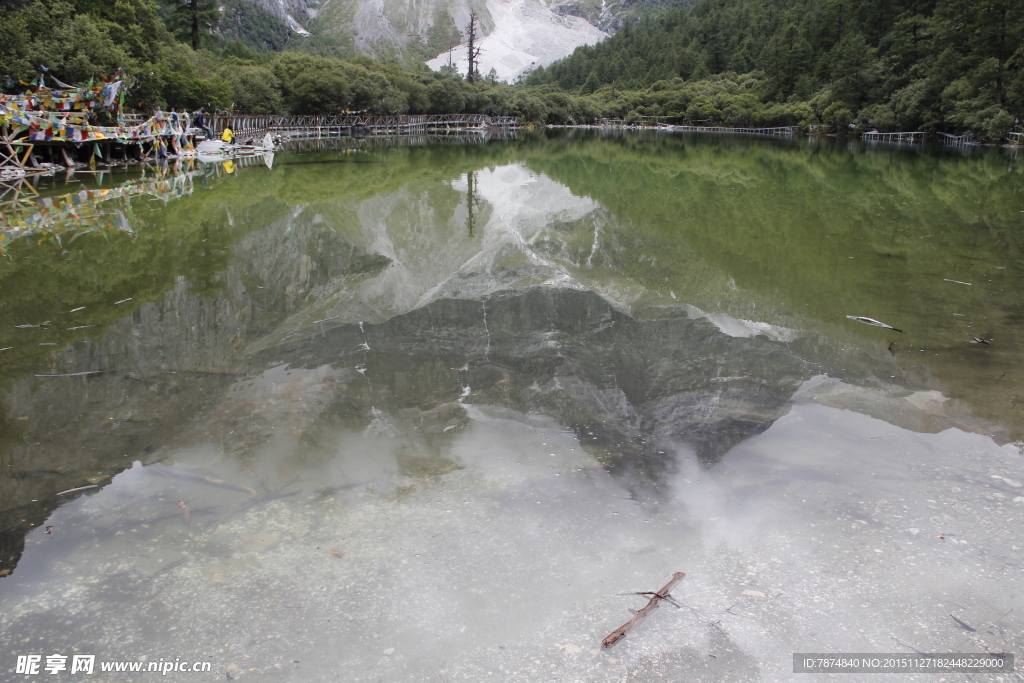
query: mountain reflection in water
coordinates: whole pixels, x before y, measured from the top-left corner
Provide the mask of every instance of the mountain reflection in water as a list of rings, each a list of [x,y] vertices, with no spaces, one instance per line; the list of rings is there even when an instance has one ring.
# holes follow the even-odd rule
[[[71,239],[30,239],[11,228],[0,270],[2,406],[0,448],[0,571],[14,571],[30,534],[63,503],[117,484],[161,497],[144,473],[192,481],[209,489],[193,503],[188,534],[206,534],[268,501],[382,487],[398,498],[394,477],[423,482],[474,465],[464,451],[474,422],[547,420],[567,451],[575,442],[646,510],[675,506],[694,464],[723,473],[736,446],[771,428],[796,405],[848,409],[912,432],[973,431],[1003,444],[1021,438],[1024,376],[1018,295],[1023,274],[1020,167],[997,152],[971,155],[862,148],[820,143],[633,136],[556,136],[476,145],[384,147],[279,154],[274,169],[254,165],[231,174],[189,168],[188,174],[119,185],[118,230],[103,230],[110,212],[69,210],[80,233]],[[365,455],[343,475],[324,474],[350,443],[381,438],[377,463],[364,445],[350,449]],[[177,520],[181,510],[161,498],[147,525]],[[846,315],[869,316],[908,331],[905,335],[848,321]],[[178,198],[145,206],[132,199],[162,188]],[[238,509],[209,495],[219,486],[239,498]],[[49,219],[20,204],[20,225]],[[155,574],[185,560],[140,562]],[[173,465],[123,472],[135,461]],[[973,335],[993,340],[989,347],[970,343]],[[79,205],[56,197],[49,208]]]

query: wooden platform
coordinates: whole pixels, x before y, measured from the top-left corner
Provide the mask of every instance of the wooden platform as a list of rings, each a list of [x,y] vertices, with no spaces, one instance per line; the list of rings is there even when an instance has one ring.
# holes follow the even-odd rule
[[[231,128],[237,141],[260,140],[267,132],[286,139],[306,138],[313,139],[348,137],[356,135],[420,135],[438,132],[484,130],[496,128],[513,129],[522,126],[517,117],[495,117],[477,114],[449,115],[385,115],[356,114],[329,116],[210,116],[208,124],[216,136],[220,136],[225,128]]]
[[[286,116],[214,115],[209,117],[207,125],[217,139],[227,127],[233,130],[235,143],[259,144],[268,133],[282,140],[309,139],[334,139],[359,136],[417,136],[438,133],[455,133],[470,134],[499,130],[510,131],[521,127],[517,117],[495,117],[475,114],[465,115],[389,115],[349,114],[333,116]],[[155,116],[179,116],[182,122],[176,130],[174,141],[161,134],[143,139],[129,138],[104,129],[104,136],[83,142],[57,137],[44,140],[28,140],[14,132],[6,125],[0,127],[0,177],[13,177],[30,173],[42,163],[73,165],[73,157],[84,144],[101,159],[107,159],[113,150],[116,158],[138,158],[178,154],[178,144],[183,147],[194,140],[200,129],[189,126],[189,115],[158,112]],[[141,125],[142,116],[128,114],[123,117],[126,125]]]
[[[917,131],[895,132],[886,132],[870,131],[862,134],[862,139],[869,141],[877,141],[905,143],[923,142],[926,132]]]
[[[795,127],[791,126],[757,128],[710,126],[668,125],[659,127],[659,128],[676,132],[728,133],[735,134],[746,134],[789,137],[794,135]]]

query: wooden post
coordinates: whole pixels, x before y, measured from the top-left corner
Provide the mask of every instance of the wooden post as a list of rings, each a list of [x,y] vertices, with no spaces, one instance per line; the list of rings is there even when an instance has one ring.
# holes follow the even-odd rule
[[[31,155],[34,148],[34,145],[27,143],[23,143],[27,148],[20,162],[22,167],[25,167]]]

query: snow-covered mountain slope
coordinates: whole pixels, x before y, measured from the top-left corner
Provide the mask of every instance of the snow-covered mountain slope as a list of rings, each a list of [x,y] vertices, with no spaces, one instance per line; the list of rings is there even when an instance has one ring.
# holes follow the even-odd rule
[[[478,17],[481,74],[487,75],[493,67],[498,79],[512,81],[529,70],[567,56],[578,46],[597,43],[608,35],[585,18],[566,11],[566,3],[546,0],[319,0],[247,0],[274,14],[300,35],[333,35],[348,41],[360,52],[376,56],[399,53],[436,57],[427,63],[437,70],[449,63],[449,46],[459,45],[452,50],[452,63],[464,74],[467,66],[466,31],[471,12]]]
[[[488,0],[487,8],[494,23],[493,28],[479,42],[481,53],[479,59],[480,72],[486,76],[493,68],[499,80],[513,81],[523,74],[539,66],[545,66],[568,55],[580,45],[593,45],[608,35],[584,19],[576,16],[555,14],[542,0]],[[450,62],[462,73],[466,73],[468,66],[468,51],[466,45],[462,44],[426,63],[437,71]]]

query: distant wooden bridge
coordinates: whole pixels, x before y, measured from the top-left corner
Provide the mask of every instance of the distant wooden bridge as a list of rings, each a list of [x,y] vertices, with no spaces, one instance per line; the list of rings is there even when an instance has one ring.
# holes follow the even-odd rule
[[[923,142],[926,133],[920,131],[898,132],[880,132],[875,130],[862,133],[862,140],[873,141],[878,141],[902,143],[908,143]]]
[[[880,141],[894,143],[914,143],[923,142],[928,135],[940,135],[943,143],[947,145],[960,146],[977,145],[973,135],[967,134],[959,136],[941,132],[933,134],[920,131],[888,132],[880,132],[876,130],[862,133],[862,139],[868,141]]]
[[[367,152],[409,146],[419,146],[429,144],[477,144],[497,140],[516,140],[517,130],[508,128],[499,128],[478,132],[453,131],[449,133],[443,132],[394,136],[395,137],[372,136],[355,140],[348,140],[343,137],[298,137],[286,138],[275,144],[275,151],[288,152],[301,151],[305,152],[318,151],[358,151]]]
[[[517,117],[501,117],[478,114],[443,115],[397,115],[352,114],[325,116],[282,116],[214,115],[209,118],[209,127],[218,138],[225,128],[231,128],[237,140],[257,140],[268,133],[287,139],[306,138],[318,139],[344,137],[359,135],[420,135],[437,132],[460,131],[482,131],[494,128],[510,129],[520,127],[521,123]]]
[[[747,134],[789,137],[795,134],[795,126],[767,127],[754,128],[750,127],[703,126],[684,124],[672,124],[660,122],[663,117],[641,116],[638,123],[632,124],[623,119],[601,119],[596,128],[616,128],[646,130],[655,130],[677,132],[722,133],[737,134]],[[573,126],[550,126],[553,127],[577,127]]]
[[[707,126],[675,125],[659,126],[659,128],[675,132],[731,133],[736,134],[748,134],[789,137],[794,135],[795,130],[794,126],[771,127],[757,128],[731,127]]]
[[[945,133],[940,133],[943,138],[944,144],[955,145],[977,145],[978,143],[974,140],[974,136],[971,134],[957,136]]]

